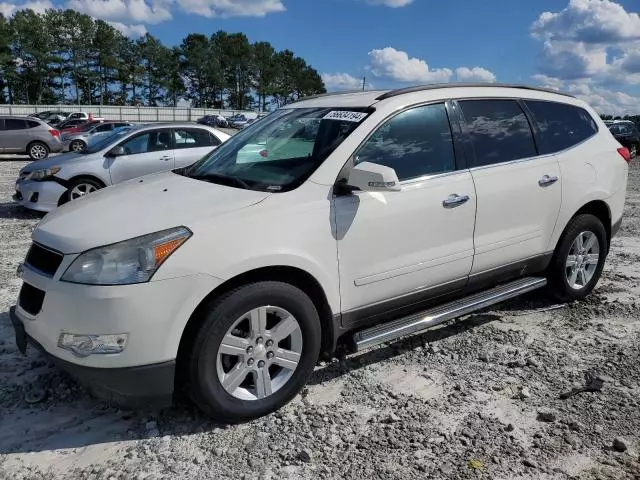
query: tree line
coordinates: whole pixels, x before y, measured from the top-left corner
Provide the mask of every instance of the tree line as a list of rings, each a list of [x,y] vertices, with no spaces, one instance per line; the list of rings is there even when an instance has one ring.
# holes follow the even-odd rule
[[[188,34],[179,46],[168,47],[148,33],[134,41],[109,24],[73,10],[51,9],[40,15],[29,9],[18,11],[9,20],[0,13],[0,103],[27,104],[66,104],[176,106],[180,99],[189,99],[194,107],[246,109],[257,108],[264,110],[271,104],[280,106],[304,96],[326,92],[319,73],[290,50],[277,51],[267,42],[250,43],[244,34],[219,31],[209,36],[198,34]]]

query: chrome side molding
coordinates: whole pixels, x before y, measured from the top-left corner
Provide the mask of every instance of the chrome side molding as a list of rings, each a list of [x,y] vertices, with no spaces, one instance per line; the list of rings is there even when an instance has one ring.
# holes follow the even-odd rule
[[[356,351],[360,351],[382,343],[394,340],[401,337],[421,332],[442,323],[515,297],[520,295],[546,286],[547,282],[546,278],[538,277],[526,277],[470,296],[441,305],[432,309],[405,317],[357,332],[352,336]]]

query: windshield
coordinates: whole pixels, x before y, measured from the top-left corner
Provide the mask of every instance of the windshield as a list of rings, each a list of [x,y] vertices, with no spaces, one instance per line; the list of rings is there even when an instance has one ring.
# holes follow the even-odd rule
[[[100,136],[96,139],[94,144],[90,140],[88,147],[79,153],[85,154],[89,154],[96,153],[106,148],[123,137],[133,128],[131,127],[121,127],[110,132],[105,136]]]
[[[277,192],[290,190],[302,184],[328,156],[359,124],[369,114],[363,109],[352,109],[348,112],[330,108],[294,108],[279,110],[254,122],[247,128],[239,132],[217,149],[196,163],[184,173],[187,177],[243,188]]]

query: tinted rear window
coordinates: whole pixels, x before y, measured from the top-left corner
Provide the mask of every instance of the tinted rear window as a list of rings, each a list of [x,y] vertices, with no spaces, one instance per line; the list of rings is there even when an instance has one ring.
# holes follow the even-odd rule
[[[24,129],[26,128],[26,124],[25,120],[19,119],[5,119],[5,130],[19,130]]]
[[[525,103],[533,115],[540,134],[540,153],[545,154],[557,152],[572,147],[596,134],[598,130],[596,123],[587,111],[579,107],[562,103],[543,101],[526,100]]]
[[[513,100],[464,100],[459,102],[462,110],[475,155],[471,166],[483,166],[536,156],[537,152],[529,122],[517,101]]]

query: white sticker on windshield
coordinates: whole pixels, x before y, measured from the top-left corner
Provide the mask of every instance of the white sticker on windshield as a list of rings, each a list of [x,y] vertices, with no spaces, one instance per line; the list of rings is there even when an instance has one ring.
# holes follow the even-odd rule
[[[340,120],[352,122],[359,122],[365,118],[368,114],[364,112],[340,111],[332,111],[323,117],[323,119],[334,120]]]

